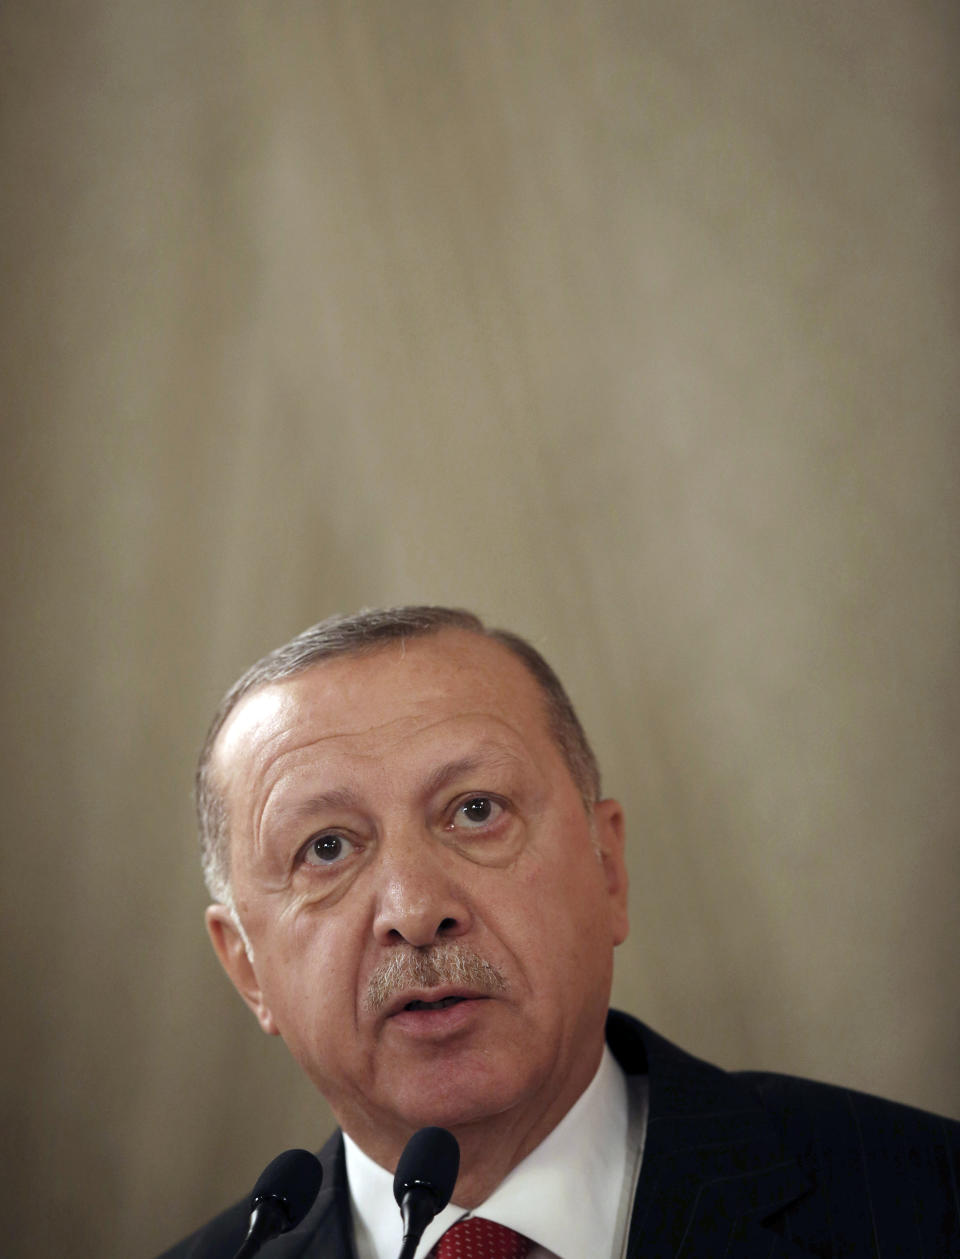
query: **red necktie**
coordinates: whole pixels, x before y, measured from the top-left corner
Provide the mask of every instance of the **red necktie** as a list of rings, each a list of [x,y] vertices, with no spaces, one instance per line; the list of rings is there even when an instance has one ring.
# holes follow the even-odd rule
[[[534,1244],[528,1238],[504,1226],[482,1218],[470,1217],[455,1224],[444,1234],[431,1252],[430,1259],[525,1259]]]

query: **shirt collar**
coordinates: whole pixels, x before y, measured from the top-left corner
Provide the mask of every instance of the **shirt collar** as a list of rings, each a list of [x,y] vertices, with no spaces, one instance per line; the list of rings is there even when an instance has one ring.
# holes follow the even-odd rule
[[[626,1167],[628,1098],[625,1077],[606,1045],[599,1068],[589,1086],[546,1139],[515,1167],[474,1214],[512,1228],[563,1259],[588,1259],[612,1253],[622,1183]],[[403,1239],[400,1214],[393,1197],[393,1175],[372,1160],[344,1133],[347,1172],[358,1259],[396,1259]],[[450,1203],[427,1227],[416,1255],[422,1259],[450,1226],[471,1213]]]

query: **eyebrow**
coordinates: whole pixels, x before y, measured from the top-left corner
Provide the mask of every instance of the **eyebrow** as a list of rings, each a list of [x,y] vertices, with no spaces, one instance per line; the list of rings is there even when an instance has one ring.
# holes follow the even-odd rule
[[[292,806],[289,811],[295,817],[306,816],[325,809],[349,809],[359,807],[360,798],[348,788],[340,788],[314,794]]]
[[[481,769],[495,768],[501,765],[515,764],[518,758],[502,749],[498,748],[474,755],[470,755],[450,761],[440,766],[428,775],[425,785],[425,793],[430,796],[459,777],[472,773]]]

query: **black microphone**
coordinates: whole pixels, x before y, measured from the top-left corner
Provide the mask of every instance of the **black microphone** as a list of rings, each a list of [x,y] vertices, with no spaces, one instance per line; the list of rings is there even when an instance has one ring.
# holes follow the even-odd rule
[[[460,1158],[459,1145],[451,1132],[439,1127],[426,1127],[416,1132],[407,1143],[398,1163],[394,1180],[394,1195],[402,1213],[404,1233],[399,1259],[412,1259],[424,1230],[429,1222],[448,1204],[456,1183]]]
[[[303,1149],[290,1149],[276,1157],[261,1174],[251,1196],[251,1211],[247,1235],[233,1259],[250,1259],[268,1240],[297,1226],[308,1213],[316,1198],[322,1182],[323,1169],[315,1155]]]

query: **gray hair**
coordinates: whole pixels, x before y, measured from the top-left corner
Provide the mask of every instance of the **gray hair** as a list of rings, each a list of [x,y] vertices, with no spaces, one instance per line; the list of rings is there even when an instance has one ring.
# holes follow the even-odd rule
[[[236,681],[223,698],[212,721],[200,753],[196,776],[196,801],[204,877],[209,892],[216,901],[233,908],[229,869],[228,819],[225,798],[215,779],[212,760],[217,738],[234,708],[251,691],[299,674],[315,664],[335,657],[367,654],[395,640],[432,635],[444,629],[462,629],[499,642],[520,659],[540,687],[545,703],[550,729],[589,814],[600,796],[600,778],[597,762],[575,710],[559,678],[538,651],[522,637],[506,630],[488,629],[477,616],[465,610],[435,606],[410,606],[395,608],[364,610],[352,615],[334,615],[315,624],[260,659]]]

